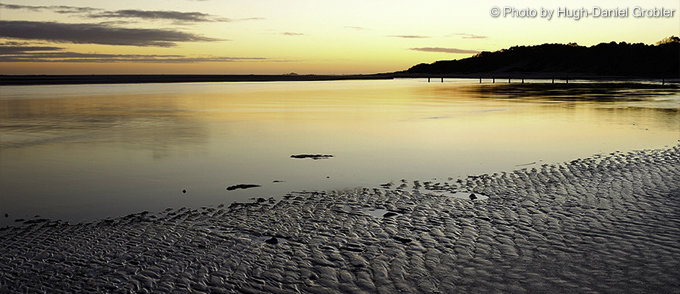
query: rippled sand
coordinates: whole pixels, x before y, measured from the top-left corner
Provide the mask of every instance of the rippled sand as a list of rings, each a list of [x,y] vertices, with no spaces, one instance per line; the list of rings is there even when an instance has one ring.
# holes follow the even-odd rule
[[[567,163],[438,183],[399,183],[381,188],[322,193],[314,192],[292,194],[284,200],[260,199],[254,203],[213,208],[169,210],[156,215],[145,213],[89,224],[70,225],[46,221],[0,230],[0,292],[187,292],[266,292],[285,293],[382,292],[526,292],[680,292],[680,161],[680,145],[669,149],[612,154],[606,157],[581,159]],[[473,201],[449,196],[455,191],[465,190],[488,196]]]

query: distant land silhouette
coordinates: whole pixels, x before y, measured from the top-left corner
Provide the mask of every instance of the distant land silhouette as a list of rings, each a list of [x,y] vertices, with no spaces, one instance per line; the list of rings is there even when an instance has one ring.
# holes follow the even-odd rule
[[[403,71],[387,73],[347,75],[305,75],[292,73],[281,75],[189,75],[185,74],[149,75],[142,74],[134,75],[0,75],[0,85],[82,84],[150,83],[203,82],[237,82],[351,80],[363,80],[424,77],[471,78],[526,78],[591,79],[596,80],[665,79],[670,82],[680,82],[680,37],[670,36],[652,45],[640,43],[613,42],[600,44],[588,47],[575,44],[545,44],[533,46],[517,46],[492,52],[485,51],[468,58],[457,60],[445,60],[427,64],[419,64]]]
[[[655,45],[648,45],[641,43],[612,42],[608,43],[601,43],[590,47],[580,46],[575,43],[563,44],[545,44],[533,46],[517,46],[493,52],[484,51],[471,57],[458,60],[451,60],[439,61],[429,64],[419,64],[397,74],[426,75],[480,75],[499,74],[518,77],[522,75],[538,76],[554,75],[562,77],[566,75],[581,76],[637,77],[642,78],[680,78],[680,38],[673,36],[660,41]]]

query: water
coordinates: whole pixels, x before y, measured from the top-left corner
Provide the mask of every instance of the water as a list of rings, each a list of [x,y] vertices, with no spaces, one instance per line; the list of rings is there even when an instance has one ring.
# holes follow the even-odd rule
[[[445,181],[471,175],[539,166],[597,154],[676,145],[680,137],[680,94],[679,90],[645,85],[633,87],[623,84],[605,86],[594,84],[563,86],[528,84],[479,84],[473,80],[452,80],[445,83],[428,83],[424,80],[162,84],[23,86],[0,86],[0,224],[14,223],[17,218],[30,219],[36,216],[78,222],[144,211],[157,211],[170,207],[191,207],[212,206],[259,197],[280,197],[292,191],[345,189],[359,186],[374,187],[390,182],[398,185],[401,179]],[[328,154],[334,157],[320,160],[290,158],[295,154]],[[237,184],[258,184],[262,187],[229,191],[225,188]]]

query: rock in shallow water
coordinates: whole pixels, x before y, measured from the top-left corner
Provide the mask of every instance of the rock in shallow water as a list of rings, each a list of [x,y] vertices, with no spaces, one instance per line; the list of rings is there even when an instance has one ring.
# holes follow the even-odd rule
[[[256,184],[239,184],[231,186],[230,186],[225,189],[229,191],[240,189],[246,189],[260,187],[260,185]]]
[[[398,215],[398,213],[392,212],[388,212],[383,215],[384,218],[388,218],[393,217]]]
[[[297,155],[291,155],[291,158],[300,159],[304,159],[309,158],[315,160],[326,159],[333,158],[333,155],[319,154],[299,154]]]

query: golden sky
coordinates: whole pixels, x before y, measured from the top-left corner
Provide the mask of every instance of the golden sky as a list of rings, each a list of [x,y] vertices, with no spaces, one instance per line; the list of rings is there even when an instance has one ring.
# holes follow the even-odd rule
[[[588,46],[610,41],[651,44],[671,35],[680,35],[680,0],[630,1],[626,0],[574,1],[499,1],[408,0],[398,1],[376,0],[238,0],[149,0],[85,1],[0,0],[0,74],[95,74],[116,73],[281,74],[293,72],[301,74],[335,74],[388,72],[406,69],[418,63],[465,58],[481,51],[494,51],[516,45],[530,45],[573,42]],[[582,9],[589,12],[618,9],[628,10],[628,14],[609,18],[589,16],[576,20],[574,14],[558,16],[558,9],[573,11]],[[635,16],[641,9],[663,9],[673,11],[671,16]],[[541,9],[554,12],[552,19],[541,17]],[[502,14],[494,18],[491,13],[497,6]],[[538,14],[534,17],[520,15],[533,10]]]

